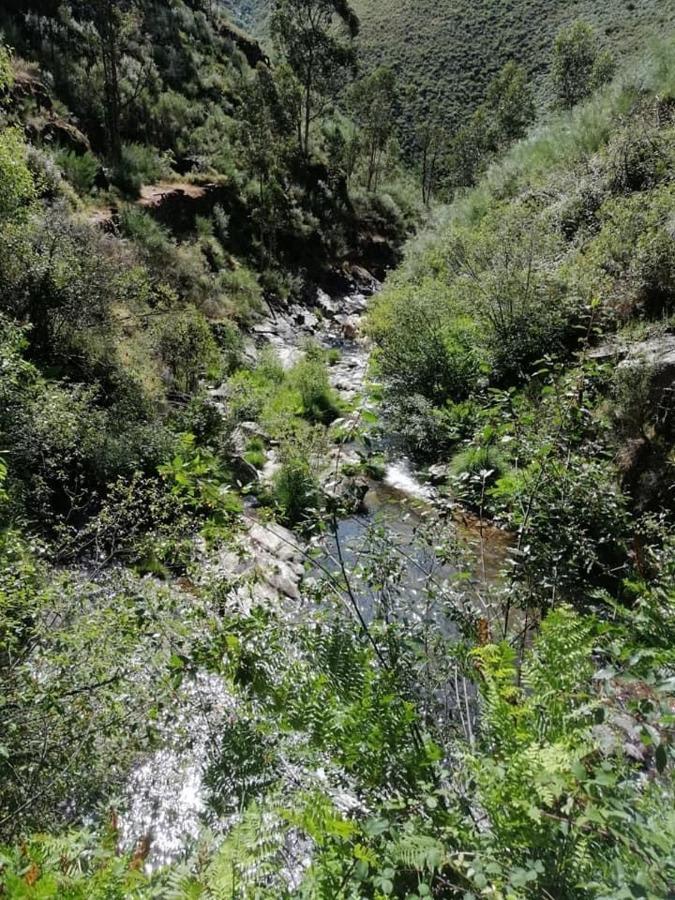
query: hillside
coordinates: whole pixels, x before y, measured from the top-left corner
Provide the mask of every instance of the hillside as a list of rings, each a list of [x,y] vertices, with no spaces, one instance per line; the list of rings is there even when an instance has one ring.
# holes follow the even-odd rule
[[[594,24],[609,46],[624,59],[643,49],[646,41],[672,24],[675,7],[673,0],[600,0],[577,0],[571,3],[565,0],[397,0],[357,0],[355,6],[362,22],[361,36],[362,58],[367,66],[383,62],[395,68],[406,93],[403,106],[406,117],[415,111],[425,112],[440,107],[449,126],[461,121],[480,101],[490,80],[509,59],[514,58],[523,64],[534,78],[540,99],[546,100],[546,77],[552,42],[560,27],[581,16]]]
[[[444,134],[428,127],[419,172],[407,169],[396,144],[391,72],[380,70],[344,90],[358,66],[351,9],[345,0],[277,0],[275,65],[244,28],[256,5],[240,5],[236,24],[211,0],[7,0],[0,10],[0,896],[6,900],[668,900],[675,892],[675,33],[616,75],[599,61],[592,30],[582,23],[573,31],[589,41],[557,42],[555,71],[560,107],[538,118],[523,68],[508,65],[455,143],[470,174],[443,205],[431,189]],[[522,21],[506,1],[475,23],[458,3],[452,67],[477,91],[457,48],[471,46],[478,60],[527,37],[532,48],[546,30],[532,1]],[[624,58],[656,23],[656,6],[644,7],[632,26],[612,35]],[[419,3],[409,42],[423,58],[450,13],[425,20]],[[407,101],[423,108],[431,94],[411,84]],[[545,71],[548,46],[528,63]]]
[[[364,69],[369,70],[384,62],[398,72],[401,89],[401,118],[405,122],[417,114],[440,110],[447,125],[451,127],[463,121],[482,100],[488,83],[509,59],[515,59],[524,65],[534,80],[540,103],[548,101],[546,79],[553,40],[559,29],[577,18],[584,18],[595,26],[605,43],[623,61],[641,54],[649,41],[670,28],[675,20],[675,0],[489,0],[354,0],[353,5],[361,21],[360,60]],[[226,6],[241,16],[248,25],[263,23],[270,4],[269,0],[225,0]]]

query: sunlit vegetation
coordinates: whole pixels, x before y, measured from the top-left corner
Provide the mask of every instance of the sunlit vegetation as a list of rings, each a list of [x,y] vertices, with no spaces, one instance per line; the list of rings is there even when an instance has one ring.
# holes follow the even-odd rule
[[[374,1],[278,0],[266,25],[271,55],[209,0],[52,2],[10,0],[0,19],[0,897],[51,900],[178,898],[399,900],[665,900],[675,892],[675,225],[675,47],[665,41],[636,69],[624,64],[667,7],[662,4],[588,4],[490,3],[416,9],[404,48],[396,34],[410,7],[381,4],[384,67],[358,48],[374,48]],[[361,322],[337,293],[374,285],[366,267],[389,278]],[[414,170],[401,150],[400,111],[416,112]],[[434,105],[451,77],[457,88],[446,118]],[[413,485],[407,502],[395,491],[392,460]],[[254,22],[255,3],[231,4],[243,25]],[[418,52],[429,65],[409,68],[411,94],[400,69]],[[362,369],[371,353],[366,379],[340,384],[345,371]],[[280,319],[292,344],[272,350]],[[337,282],[335,299],[317,289]],[[379,519],[364,500],[383,504]],[[158,813],[168,793],[177,805]]]

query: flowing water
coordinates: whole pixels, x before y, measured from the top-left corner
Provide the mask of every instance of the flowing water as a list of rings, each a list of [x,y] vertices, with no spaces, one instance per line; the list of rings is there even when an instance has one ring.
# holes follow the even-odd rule
[[[142,837],[151,842],[147,865],[156,866],[179,858],[195,839],[205,821],[217,830],[227,828],[228,822],[210,822],[204,769],[218,757],[218,736],[233,713],[233,701],[220,678],[205,675],[184,686],[164,730],[164,748],[139,764],[130,777],[121,831],[124,846],[130,847]],[[477,532],[471,521],[456,522],[451,515],[439,516],[436,491],[419,477],[409,460],[399,455],[387,461],[382,480],[370,480],[361,511],[338,520],[335,534],[325,535],[313,549],[317,560],[309,575],[336,577],[345,572],[367,571],[369,557],[379,540],[398,568],[396,596],[412,616],[424,601],[426,584],[433,580],[441,597],[458,600],[455,578],[461,563],[436,556],[431,529],[455,538],[463,535],[469,547]],[[309,340],[328,350],[339,350],[339,360],[329,368],[330,385],[356,410],[351,419],[358,423],[360,409],[368,408],[367,375],[369,348],[360,328],[368,299],[359,292],[335,301],[319,292],[317,313],[297,305],[256,325],[248,353],[252,356],[270,344],[288,369],[302,356]],[[302,600],[302,562],[310,548],[280,526],[268,526],[253,520],[241,556],[250,557],[250,566],[272,573],[257,586],[247,601],[269,602],[271,597],[298,607]],[[365,621],[382,614],[382,597],[357,573],[351,586]],[[483,576],[493,577],[503,557],[503,544],[498,538],[483,542]],[[335,463],[358,460],[359,442],[334,449]],[[443,613],[437,616],[436,625],[446,633],[454,633],[453,621]],[[235,554],[224,554],[224,572],[233,567]],[[276,461],[271,460],[263,476],[272,474]]]

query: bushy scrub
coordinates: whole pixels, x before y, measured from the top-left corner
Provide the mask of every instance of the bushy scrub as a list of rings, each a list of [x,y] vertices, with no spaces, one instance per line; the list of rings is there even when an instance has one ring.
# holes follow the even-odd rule
[[[518,532],[520,553],[516,577],[523,585],[532,601],[553,604],[562,599],[577,603],[596,585],[600,584],[616,591],[621,579],[628,573],[628,542],[630,537],[626,498],[618,486],[616,473],[609,463],[572,456],[565,460],[554,456],[545,456],[519,472],[511,472],[499,480],[490,493],[494,501],[505,506],[510,527]]]
[[[322,359],[309,355],[294,367],[291,374],[291,381],[300,398],[302,415],[310,421],[327,425],[339,415],[340,409],[337,399],[330,386],[325,363]]]
[[[579,272],[591,289],[604,292],[606,301],[621,318],[626,319],[635,314],[656,318],[673,310],[673,280],[675,276],[675,254],[672,237],[672,208],[674,193],[671,185],[663,185],[653,191],[609,199],[599,211],[600,232],[587,250],[584,259],[580,261]]]
[[[8,219],[16,215],[29,206],[35,195],[35,187],[32,176],[26,161],[26,149],[20,130],[16,128],[2,129],[0,122],[0,217]]]
[[[218,290],[222,292],[224,309],[236,321],[246,325],[250,324],[262,310],[262,290],[256,277],[250,269],[242,265],[238,265],[233,269],[224,268],[218,275]]]
[[[161,155],[151,147],[140,143],[123,144],[120,159],[113,173],[113,179],[116,186],[127,196],[137,197],[143,185],[151,185],[168,176],[170,172],[170,167],[167,158]]]
[[[417,394],[439,406],[447,400],[460,400],[466,397],[475,386],[480,372],[480,357],[476,347],[476,333],[470,320],[453,311],[448,293],[439,283],[429,280],[419,285],[395,287],[376,308],[369,322],[369,329],[377,344],[376,365],[395,393]]]
[[[160,422],[147,422],[143,405],[123,404],[106,406],[97,387],[45,381],[34,367],[23,359],[27,344],[20,333],[5,324],[1,345],[5,356],[5,365],[0,382],[2,409],[0,416],[0,438],[11,462],[13,497],[32,516],[37,516],[42,527],[53,528],[63,519],[72,527],[80,527],[87,517],[95,512],[110,483],[121,475],[127,476],[134,471],[152,472],[171,450],[173,438]]]
[[[221,360],[219,350],[208,323],[200,313],[193,308],[188,308],[183,311],[167,315],[158,326],[158,345],[163,360],[170,372],[176,389],[187,394],[193,393],[197,388],[200,378],[207,377],[214,379],[221,373]]]
[[[56,161],[68,181],[75,189],[79,195],[85,197],[92,192],[100,167],[99,160],[89,151],[79,154],[73,151],[63,150],[56,155]]]
[[[298,446],[291,445],[284,448],[279,469],[274,477],[271,492],[272,499],[284,521],[291,526],[306,524],[318,511],[321,495],[314,468],[310,456]]]
[[[321,355],[310,351],[287,372],[273,352],[269,350],[260,356],[257,366],[252,370],[241,370],[233,375],[228,383],[231,409],[238,420],[259,420],[272,434],[284,433],[295,417],[307,422],[328,425],[338,416],[340,409],[338,401],[330,386],[325,363]]]
[[[563,354],[572,337],[571,328],[576,311],[573,299],[567,296],[564,283],[556,270],[562,251],[558,238],[546,228],[535,205],[515,202],[506,207],[494,209],[476,228],[456,230],[450,237],[447,253],[449,274],[453,280],[454,302],[469,313],[472,309],[481,324],[494,381],[509,383],[522,378],[543,356]]]
[[[129,204],[122,207],[119,215],[121,233],[133,242],[150,262],[156,265],[165,265],[171,255],[172,250],[170,237],[168,231],[147,212],[133,205]]]
[[[432,461],[448,451],[454,442],[454,436],[448,428],[443,412],[422,394],[405,395],[399,398],[392,394],[391,399],[384,403],[384,410],[388,426],[403,450],[420,462]]]

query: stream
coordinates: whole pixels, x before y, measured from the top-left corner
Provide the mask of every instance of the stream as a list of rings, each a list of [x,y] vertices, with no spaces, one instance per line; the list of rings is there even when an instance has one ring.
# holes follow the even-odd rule
[[[363,503],[359,511],[338,520],[336,533],[313,539],[311,546],[280,525],[259,522],[255,509],[246,510],[247,525],[237,546],[224,550],[204,578],[234,580],[233,600],[242,610],[257,604],[282,605],[312,615],[302,585],[340,575],[341,568],[352,573],[367,572],[369,555],[375,546],[388,554],[396,571],[396,587],[390,599],[399,614],[413,622],[431,614],[423,586],[432,580],[450,609],[451,603],[462,605],[467,580],[452,581],[464,567],[445,553],[436,556],[441,540],[456,544],[463,535],[465,556],[475,534],[470,524],[439,513],[443,503],[434,488],[422,480],[408,459],[397,455],[387,458],[382,480],[366,479]],[[218,757],[218,737],[234,713],[234,702],[221,678],[205,674],[182,687],[163,735],[163,747],[138,765],[128,781],[119,835],[123,847],[132,849],[140,839],[150,843],[147,867],[151,868],[180,859],[205,824],[218,834],[231,823],[214,820],[208,809],[208,792],[203,780],[207,765]],[[370,295],[380,286],[375,284],[366,292],[357,291],[336,301],[319,290],[315,309],[291,305],[282,314],[272,315],[255,325],[246,352],[251,359],[265,346],[272,346],[286,369],[298,362],[310,340],[327,350],[339,351],[339,358],[329,369],[330,383],[339,396],[354,409],[344,424],[357,426],[361,410],[369,408],[367,381],[369,348],[361,327]],[[355,574],[352,588],[365,621],[393,612],[381,608],[382,600],[371,588],[367,576]],[[337,472],[343,463],[358,462],[361,448],[358,439],[333,449],[331,467]],[[488,541],[486,570],[492,578],[503,559],[503,544]],[[456,625],[444,610],[433,613],[435,626],[447,634],[456,633]],[[272,477],[276,463],[272,456],[261,477]],[[218,401],[223,393],[214,392]]]

